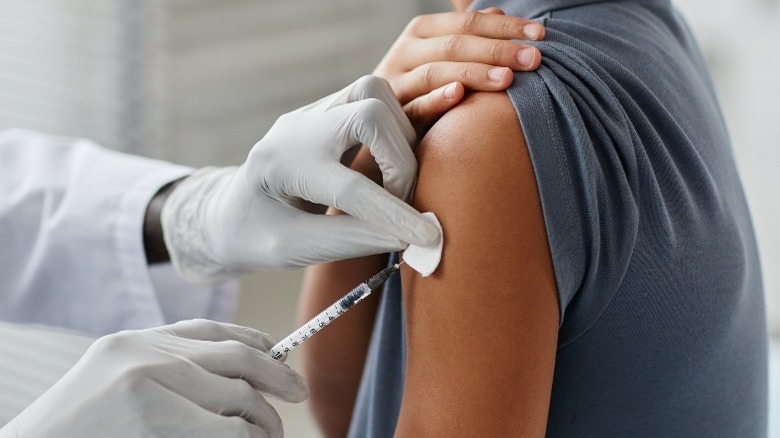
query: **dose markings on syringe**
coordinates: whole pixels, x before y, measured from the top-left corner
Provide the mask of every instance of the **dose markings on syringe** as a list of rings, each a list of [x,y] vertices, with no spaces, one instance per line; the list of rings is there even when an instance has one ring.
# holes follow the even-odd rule
[[[337,318],[345,313],[356,304],[361,301],[372,292],[372,289],[377,287],[390,276],[398,272],[400,264],[396,264],[381,271],[370,279],[360,284],[332,305],[314,317],[301,327],[270,349],[269,352],[274,359],[279,359],[330,323]],[[335,314],[328,312],[335,312]]]
[[[308,337],[318,332],[322,328],[326,326],[338,316],[342,315],[345,312],[337,304],[336,317],[332,316],[328,313],[329,308],[316,317],[314,321],[309,321],[305,327],[309,331],[305,333],[299,330],[295,332],[297,339],[291,343],[293,347],[297,347],[303,342],[308,339]],[[319,316],[328,317],[327,322],[319,320]]]

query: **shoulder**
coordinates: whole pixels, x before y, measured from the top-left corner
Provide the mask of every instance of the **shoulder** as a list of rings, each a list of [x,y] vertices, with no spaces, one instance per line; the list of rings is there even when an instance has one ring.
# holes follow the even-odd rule
[[[450,162],[462,163],[474,160],[490,162],[492,158],[511,151],[515,151],[518,143],[524,144],[522,129],[512,103],[506,93],[492,92],[478,92],[467,95],[462,102],[446,114],[437,122],[423,139],[418,148],[418,156],[421,161]],[[488,148],[480,148],[480,146],[492,145]],[[516,146],[510,148],[509,144]]]
[[[420,211],[433,211],[439,218],[445,231],[445,251],[442,264],[446,269],[446,257],[448,253],[458,253],[458,258],[462,257],[486,261],[485,255],[498,256],[500,246],[504,252],[500,265],[526,259],[528,267],[534,266],[539,281],[555,290],[541,201],[534,170],[521,125],[513,106],[505,93],[478,92],[471,95],[448,113],[431,129],[418,149],[419,170],[413,205]]]
[[[475,208],[511,204],[540,205],[535,176],[522,127],[511,101],[505,93],[479,92],[467,96],[462,103],[445,114],[429,132],[418,147],[419,171],[415,202],[419,208],[426,208],[429,202],[433,202],[440,208],[461,210],[470,206]],[[525,219],[542,222],[541,207],[537,209],[526,208],[515,211],[524,217],[511,217],[513,223],[521,222]],[[531,214],[534,218],[524,218]]]

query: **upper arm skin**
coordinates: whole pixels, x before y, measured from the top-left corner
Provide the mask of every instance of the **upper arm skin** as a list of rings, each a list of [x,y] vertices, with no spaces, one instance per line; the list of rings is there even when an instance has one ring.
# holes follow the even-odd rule
[[[555,281],[536,182],[521,127],[506,93],[475,93],[444,116],[429,133],[418,148],[419,176],[413,205],[420,211],[435,211],[443,226],[446,239],[441,264],[433,275],[424,279],[405,265],[402,273],[407,333],[407,356],[404,394],[396,436],[545,436],[556,350],[559,314]]]

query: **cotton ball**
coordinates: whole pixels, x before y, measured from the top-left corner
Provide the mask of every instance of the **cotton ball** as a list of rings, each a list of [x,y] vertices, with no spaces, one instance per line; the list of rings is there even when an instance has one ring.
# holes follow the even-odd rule
[[[436,269],[440,263],[443,246],[443,236],[442,227],[438,219],[434,213],[430,212],[422,213],[422,216],[429,220],[442,232],[442,236],[436,245],[425,247],[410,244],[403,254],[403,260],[412,268],[424,277],[430,276]]]

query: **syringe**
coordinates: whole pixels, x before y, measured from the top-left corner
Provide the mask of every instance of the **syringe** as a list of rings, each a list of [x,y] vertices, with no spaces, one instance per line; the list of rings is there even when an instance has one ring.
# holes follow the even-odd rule
[[[291,334],[275,345],[269,352],[272,358],[279,359],[297,347],[334,320],[345,313],[355,305],[369,295],[387,279],[398,272],[403,261],[384,269],[369,279],[363,282],[326,309],[317,315]]]

